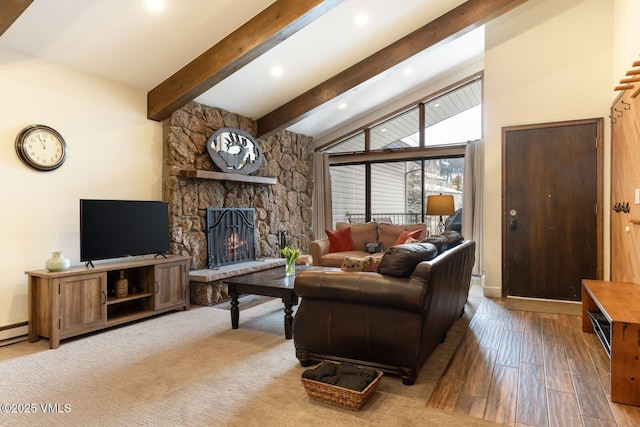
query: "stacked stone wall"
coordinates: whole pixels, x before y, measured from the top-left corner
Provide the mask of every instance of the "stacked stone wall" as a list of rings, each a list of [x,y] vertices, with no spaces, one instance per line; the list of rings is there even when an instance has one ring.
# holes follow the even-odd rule
[[[279,257],[280,231],[286,231],[288,236],[302,235],[312,238],[312,167],[313,147],[311,138],[286,131],[280,132],[270,138],[256,140],[265,155],[261,168],[251,175],[277,178],[276,185],[246,183],[179,177],[179,169],[191,169],[213,171],[217,170],[207,151],[206,140],[220,127],[234,127],[256,136],[258,124],[253,120],[233,113],[192,102],[173,113],[163,126],[165,148],[164,177],[164,198],[169,202],[170,216],[170,249],[172,253],[191,256],[191,269],[202,269],[207,267],[207,246],[205,230],[205,210],[210,207],[256,208],[256,255],[263,257]]]

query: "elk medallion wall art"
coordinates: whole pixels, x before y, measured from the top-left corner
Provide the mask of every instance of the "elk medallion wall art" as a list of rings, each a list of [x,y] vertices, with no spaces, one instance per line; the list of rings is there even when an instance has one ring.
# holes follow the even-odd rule
[[[255,139],[248,133],[239,129],[224,127],[219,129],[210,136],[207,141],[207,150],[215,165],[223,172],[243,174],[247,175],[256,171],[260,166],[263,160],[263,154]]]

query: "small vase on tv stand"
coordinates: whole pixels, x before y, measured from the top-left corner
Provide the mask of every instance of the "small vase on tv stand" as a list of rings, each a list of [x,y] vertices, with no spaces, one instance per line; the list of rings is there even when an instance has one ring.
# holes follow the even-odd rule
[[[121,270],[119,279],[116,282],[116,297],[120,298],[125,297],[128,295],[128,279],[124,277],[124,272],[125,271]]]
[[[65,271],[70,267],[70,259],[65,257],[64,256],[62,251],[56,251],[52,253],[52,258],[46,260],[45,265],[46,269],[52,272],[56,272]]]

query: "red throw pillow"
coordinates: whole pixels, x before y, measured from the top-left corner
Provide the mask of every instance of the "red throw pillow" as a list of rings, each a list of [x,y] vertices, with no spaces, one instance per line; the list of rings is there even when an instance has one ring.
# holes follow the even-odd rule
[[[351,232],[351,228],[345,228],[345,229],[334,231],[329,230],[325,230],[330,242],[330,247],[329,252],[331,253],[347,251],[353,251],[353,244]]]
[[[397,245],[404,244],[408,238],[418,239],[420,235],[423,232],[420,229],[412,231],[405,229],[400,235],[397,239],[394,244],[394,246]]]

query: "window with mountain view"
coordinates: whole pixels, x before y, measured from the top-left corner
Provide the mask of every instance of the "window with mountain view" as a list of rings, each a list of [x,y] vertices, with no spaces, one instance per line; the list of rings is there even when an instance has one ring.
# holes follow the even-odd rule
[[[476,78],[455,89],[414,106],[393,117],[375,124],[362,132],[348,138],[326,150],[329,154],[335,154],[335,161],[331,160],[331,166],[334,226],[336,222],[358,223],[373,220],[404,224],[427,222],[429,230],[434,231],[439,218],[425,216],[425,202],[428,195],[437,194],[453,194],[456,210],[462,209],[464,184],[464,155],[466,143],[482,138],[481,113],[481,78]],[[421,130],[421,121],[425,124]]]

